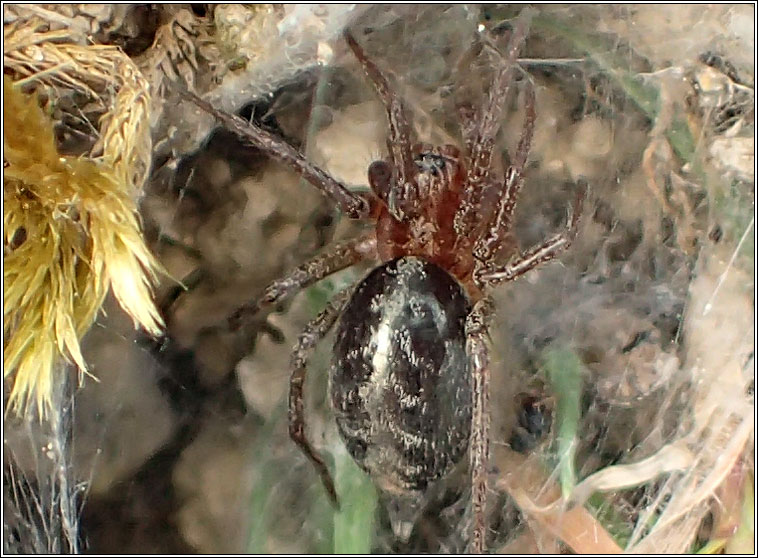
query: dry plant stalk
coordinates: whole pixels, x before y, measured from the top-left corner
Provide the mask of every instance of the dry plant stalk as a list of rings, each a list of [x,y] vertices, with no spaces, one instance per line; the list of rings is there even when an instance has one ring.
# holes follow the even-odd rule
[[[754,465],[747,456],[754,453],[755,405],[747,396],[752,377],[746,370],[753,349],[754,327],[753,317],[745,309],[751,303],[750,286],[752,282],[749,272],[732,265],[733,258],[740,249],[720,244],[701,251],[696,276],[690,285],[690,297],[683,327],[688,342],[685,369],[692,375],[692,417],[681,437],[695,450],[696,460],[681,474],[669,478],[659,489],[653,501],[642,511],[628,547],[631,552],[645,553],[656,552],[681,553],[689,551],[703,520],[709,512],[712,501],[734,470],[742,463],[749,463],[747,475],[754,476]],[[649,527],[653,517],[656,523]]]
[[[110,287],[134,322],[157,336],[163,323],[153,302],[151,286],[160,267],[143,242],[135,200],[148,175],[151,155],[149,86],[129,58],[118,47],[68,44],[65,31],[44,32],[44,22],[26,22],[18,26],[5,26],[4,65],[22,79],[14,85],[9,77],[4,77],[4,167],[4,331],[5,337],[4,378],[13,382],[6,408],[22,415],[35,408],[42,419],[52,411],[55,364],[61,359],[76,364],[81,374],[88,372],[78,342],[92,324]],[[59,95],[58,88],[78,90],[108,109],[100,124],[100,139],[94,150],[100,157],[65,157],[57,152],[52,120],[42,110],[35,96],[22,94],[20,84],[46,85],[52,97]]]
[[[562,503],[561,490],[557,483],[549,478],[535,459],[528,458],[503,446],[495,446],[494,457],[499,469],[506,472],[495,483],[497,489],[508,494],[533,523],[530,528],[535,539],[539,530],[543,536],[543,544],[550,543],[550,539],[564,543],[576,554],[620,554],[622,550],[603,526],[584,506],[578,505],[573,508],[555,503]]]
[[[690,551],[705,518],[715,502],[726,514],[737,514],[742,499],[739,491],[726,503],[719,497],[731,482],[743,486],[746,480],[754,477],[754,464],[750,457],[754,451],[755,411],[753,401],[746,397],[753,377],[747,372],[751,356],[754,326],[744,307],[750,303],[750,275],[733,264],[740,247],[739,243],[729,257],[731,248],[719,246],[701,251],[697,275],[690,286],[690,299],[683,327],[688,338],[685,368],[692,382],[690,417],[683,418],[677,438],[649,457],[633,463],[608,467],[590,476],[578,484],[569,498],[562,498],[558,488],[537,463],[530,463],[522,456],[505,448],[496,448],[496,460],[501,470],[518,472],[505,474],[497,481],[496,488],[509,494],[531,521],[578,553],[614,553],[622,551],[602,526],[582,505],[592,493],[650,486],[650,502],[639,510],[633,531],[624,549],[625,553],[685,553]],[[737,519],[724,521],[736,530]],[[712,304],[723,284],[718,305]],[[723,545],[729,544],[730,538],[723,535]],[[653,488],[652,481],[659,481],[659,486]]]

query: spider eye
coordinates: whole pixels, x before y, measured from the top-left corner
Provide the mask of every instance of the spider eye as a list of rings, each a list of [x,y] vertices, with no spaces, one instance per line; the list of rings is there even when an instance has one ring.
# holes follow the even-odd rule
[[[374,192],[378,197],[386,202],[388,198],[389,193],[392,180],[392,169],[390,164],[385,161],[374,161],[369,167],[368,172],[368,180],[371,187]]]
[[[422,153],[417,156],[414,161],[420,172],[430,173],[435,176],[445,168],[445,158],[435,153],[427,152],[426,153]]]

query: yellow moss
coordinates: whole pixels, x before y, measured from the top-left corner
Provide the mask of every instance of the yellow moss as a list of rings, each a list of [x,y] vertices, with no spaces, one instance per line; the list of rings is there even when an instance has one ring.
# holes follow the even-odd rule
[[[102,161],[81,157],[61,157],[56,148],[52,120],[43,112],[34,96],[25,95],[4,76],[4,282],[4,377],[12,382],[7,409],[23,414],[34,404],[42,418],[51,408],[56,366],[62,358],[76,365],[82,373],[88,372],[78,342],[92,324],[109,288],[136,323],[155,336],[160,332],[162,322],[152,300],[151,283],[159,266],[142,241],[134,196],[134,182],[144,171],[128,164],[128,158],[104,155]],[[148,120],[142,118],[134,127],[145,127]]]

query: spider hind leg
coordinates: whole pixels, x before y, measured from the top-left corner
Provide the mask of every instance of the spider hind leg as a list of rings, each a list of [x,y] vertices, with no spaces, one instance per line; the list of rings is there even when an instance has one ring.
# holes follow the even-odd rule
[[[489,436],[490,422],[489,391],[490,375],[488,350],[487,346],[488,326],[494,310],[491,299],[485,297],[476,304],[466,320],[466,350],[469,360],[470,372],[472,376],[473,408],[473,418],[469,452],[470,460],[470,471],[472,482],[472,525],[469,552],[479,554],[484,552],[487,527],[486,518],[487,484],[487,473],[489,457]]]
[[[318,473],[325,488],[334,506],[339,510],[339,502],[334,482],[322,457],[313,447],[305,435],[304,386],[308,360],[318,343],[323,339],[334,324],[348,301],[351,289],[347,289],[340,292],[315,319],[309,323],[299,337],[292,356],[292,371],[289,387],[289,411],[288,415],[290,436],[311,462]]]

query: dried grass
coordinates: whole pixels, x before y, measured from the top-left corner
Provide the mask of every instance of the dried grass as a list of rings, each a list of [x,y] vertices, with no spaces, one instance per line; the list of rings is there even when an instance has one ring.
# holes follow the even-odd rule
[[[500,470],[515,472],[503,474],[495,484],[498,489],[509,494],[528,519],[535,538],[545,531],[577,553],[615,553],[680,554],[692,551],[704,521],[711,512],[717,527],[714,531],[714,549],[736,544],[741,548],[752,548],[754,533],[747,528],[741,514],[754,477],[754,447],[755,411],[752,399],[748,395],[753,378],[750,373],[754,324],[744,309],[749,302],[751,281],[748,272],[733,263],[740,248],[739,243],[732,253],[723,247],[702,249],[698,263],[698,274],[690,285],[688,310],[683,325],[686,358],[681,372],[690,386],[688,412],[681,417],[677,437],[649,457],[622,465],[609,466],[589,476],[576,486],[569,496],[562,496],[556,482],[536,457],[528,459],[504,448],[496,448],[496,461]],[[647,496],[629,519],[631,532],[620,546],[584,505],[593,493],[625,491],[631,488],[643,489]],[[718,304],[712,304],[718,294]],[[727,271],[722,271],[727,260]]]
[[[7,75],[4,79],[5,106],[4,237],[4,332],[5,336],[4,377],[13,382],[6,408],[22,415],[35,407],[42,418],[51,412],[55,365],[62,359],[76,365],[82,374],[88,371],[78,343],[93,322],[110,288],[126,312],[151,334],[158,335],[163,324],[152,300],[151,285],[160,266],[143,243],[135,200],[148,175],[151,155],[149,86],[129,58],[117,47],[72,45],[65,31],[47,32],[41,20],[6,26],[4,60],[6,67],[19,78],[15,84]],[[82,93],[107,110],[100,123],[100,138],[89,157],[63,157],[57,152],[52,119],[43,112],[35,95],[25,95],[20,89],[30,84],[45,88],[49,99],[58,99],[67,89]]]

